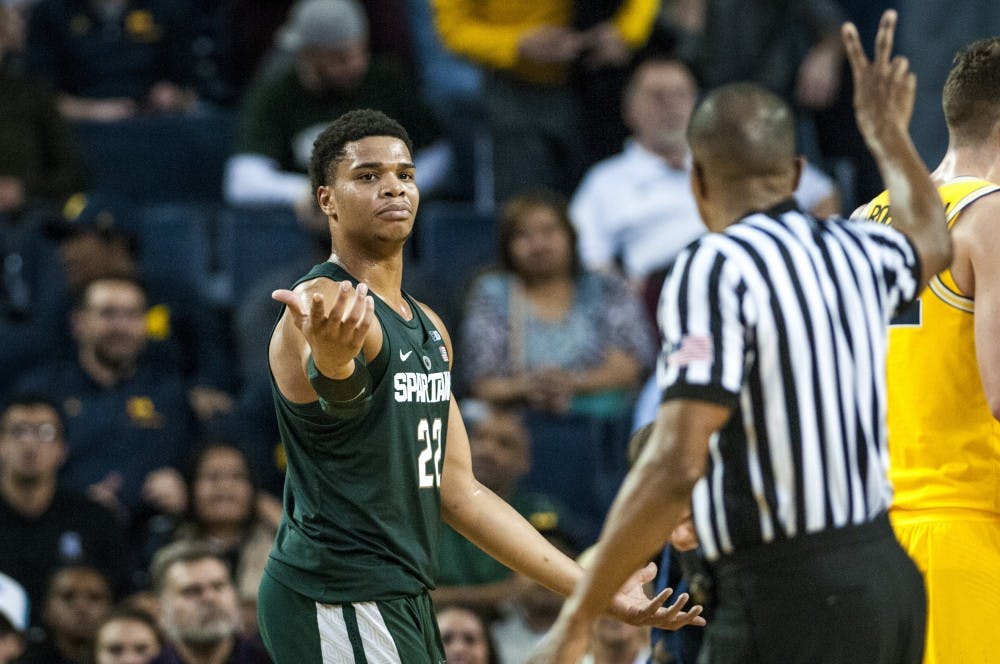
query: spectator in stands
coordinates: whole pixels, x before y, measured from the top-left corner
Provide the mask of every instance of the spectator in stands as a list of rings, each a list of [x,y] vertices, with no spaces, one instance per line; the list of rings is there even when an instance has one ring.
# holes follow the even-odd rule
[[[640,283],[650,274],[670,264],[677,253],[692,240],[705,231],[690,190],[690,156],[686,135],[687,125],[698,96],[697,82],[686,65],[673,58],[650,57],[638,64],[624,92],[623,113],[632,136],[621,153],[594,166],[581,182],[571,202],[570,216],[580,235],[580,250],[584,264],[595,269],[610,269],[618,264],[633,283]],[[839,201],[831,180],[814,167],[806,169],[796,196],[803,207],[825,217],[839,211]]]
[[[96,568],[85,566],[66,566],[55,571],[49,581],[42,609],[45,638],[39,642],[31,644],[22,660],[22,664],[91,664],[97,627],[103,615],[112,606],[113,594],[109,580]]]
[[[148,613],[139,609],[119,605],[106,614],[96,629],[93,664],[146,664],[160,652],[163,644],[162,636],[154,618]]]
[[[644,298],[650,320],[655,321],[655,309],[664,275],[678,252],[705,230],[694,201],[690,186],[690,156],[686,135],[686,129],[698,95],[697,83],[689,68],[677,59],[652,57],[639,63],[625,88],[623,106],[625,121],[632,133],[624,151],[593,166],[584,177],[571,200],[570,216],[579,234],[582,260],[591,269],[621,269]],[[839,210],[839,197],[832,181],[818,169],[807,164],[795,196],[803,207],[825,217]]]
[[[756,82],[782,97],[795,109],[799,126],[799,150],[818,164],[826,157],[817,141],[814,115],[846,102],[847,107],[829,128],[829,140],[823,140],[824,147],[837,148],[836,143],[844,141],[847,133],[864,153],[855,131],[849,96],[840,95],[845,61],[839,33],[843,17],[842,1],[834,0],[666,0],[665,4],[684,5],[688,14],[686,25],[678,31],[677,55],[692,65],[696,76],[707,91],[727,83],[746,81]],[[876,0],[867,0],[867,5],[877,4]]]
[[[649,628],[633,626],[609,616],[601,616],[595,625],[590,652],[581,660],[580,664],[645,664],[649,659],[650,654],[649,639]]]
[[[23,394],[10,397],[0,417],[0,561],[0,569],[24,585],[30,599],[33,613],[32,624],[39,625],[46,579],[57,569],[66,565],[90,565],[104,572],[120,590],[127,582],[129,555],[122,531],[111,511],[81,495],[68,490],[57,481],[57,474],[66,456],[66,445],[63,439],[63,425],[58,406],[44,397]]]
[[[146,360],[161,370],[182,372],[186,385],[189,404],[200,420],[205,421],[229,411],[233,405],[232,389],[235,382],[235,374],[222,325],[195,285],[173,277],[143,273],[139,261],[141,239],[125,231],[119,219],[121,212],[112,206],[93,202],[87,204],[76,217],[67,211],[67,221],[54,226],[52,234],[58,237],[62,261],[70,292],[77,292],[93,279],[106,274],[126,274],[141,277],[147,293],[146,344],[143,352]],[[155,243],[156,237],[147,237],[144,241]]]
[[[214,442],[203,446],[195,457],[188,475],[188,516],[173,533],[173,539],[206,544],[226,561],[233,573],[236,591],[243,613],[242,624],[248,633],[256,633],[256,608],[258,587],[274,538],[282,507],[276,497],[257,491],[249,460],[238,447],[224,442]]]
[[[489,401],[519,404],[554,412],[576,412],[610,418],[630,413],[634,394],[651,365],[656,351],[649,326],[644,325],[641,305],[622,276],[584,270],[579,263],[575,230],[568,220],[565,201],[559,195],[543,192],[514,198],[505,205],[498,229],[502,270],[482,274],[471,286],[460,336],[466,343],[464,369],[473,396]]]
[[[14,661],[25,651],[25,632],[28,626],[29,602],[26,592],[20,584],[5,574],[0,573],[0,664],[9,664]]]
[[[541,532],[570,528],[565,510],[548,497],[524,489],[518,484],[530,468],[530,435],[518,411],[489,405],[485,402],[466,400],[461,403],[462,415],[468,429],[473,471],[479,482],[504,499]],[[489,556],[446,524],[440,536],[438,551],[440,573],[432,596],[435,602],[444,604],[456,602],[495,615],[503,603],[518,592],[523,579]]]
[[[259,638],[240,636],[241,622],[236,592],[227,564],[207,546],[181,541],[168,546],[158,553],[153,564],[154,587],[160,598],[162,609],[161,620],[169,643],[153,661],[157,664],[213,664],[217,662],[231,662],[235,664],[269,664],[271,660]]]
[[[198,100],[193,88],[192,9],[186,1],[170,0],[41,0],[32,10],[29,22],[26,56],[29,69],[50,82],[59,94],[59,105],[64,116],[73,120],[117,121],[143,113],[173,113],[191,110]]]
[[[21,383],[24,390],[52,393],[66,412],[69,453],[62,475],[68,487],[86,492],[125,517],[139,518],[148,511],[182,512],[184,506],[169,501],[178,482],[182,481],[177,470],[188,450],[191,417],[181,375],[152,367],[140,357],[146,342],[147,298],[142,284],[130,273],[99,276],[83,286],[77,296],[72,315],[73,334],[77,343],[77,353],[74,359],[53,362],[28,374]]]
[[[447,662],[451,664],[499,664],[499,660],[489,632],[488,622],[482,613],[471,607],[460,604],[439,604],[435,612]]]
[[[73,137],[57,108],[55,98],[41,83],[11,67],[9,56],[20,50],[24,37],[23,19],[18,7],[5,2],[0,8],[0,88],[4,91],[3,102],[0,106],[0,214],[15,216],[38,207],[56,212],[70,196],[83,190],[86,184],[83,162]]]
[[[86,186],[82,163],[72,136],[57,110],[54,96],[40,84],[16,70],[11,61],[24,40],[21,7],[4,2],[0,7],[0,107],[0,279],[0,393],[7,392],[21,373],[66,344],[62,313],[67,305],[67,295],[58,271],[54,245],[43,236],[42,223],[45,217],[58,211],[70,196]]]
[[[705,230],[690,190],[690,156],[686,136],[687,125],[698,95],[696,81],[684,63],[669,59],[646,59],[637,66],[624,92],[623,115],[632,135],[623,152],[599,163],[589,170],[577,189],[570,206],[570,217],[578,233],[582,261],[588,268],[610,270],[619,266],[634,284],[640,285],[649,274],[669,264],[680,250]]]
[[[504,201],[530,187],[546,187],[569,195],[586,165],[585,142],[581,137],[581,115],[577,98],[567,84],[570,64],[582,59],[590,67],[629,57],[631,51],[645,43],[651,31],[659,3],[655,0],[622,0],[611,20],[599,22],[586,32],[571,27],[575,3],[569,0],[498,0],[487,3],[476,0],[433,0],[436,23],[445,47],[485,68],[483,97],[486,117],[492,136],[495,200]]]
[[[294,54],[294,62],[276,74],[259,77],[247,93],[238,127],[234,153],[227,164],[224,187],[226,200],[233,204],[267,204],[300,205],[304,215],[310,213],[315,203],[307,172],[313,141],[330,122],[348,109],[370,107],[385,112],[405,125],[418,148],[417,161],[421,158],[419,148],[428,146],[436,139],[438,131],[432,116],[422,104],[414,82],[390,61],[371,55],[368,44],[368,22],[363,10],[354,0],[301,0],[293,7],[289,20],[278,32],[278,46]]]

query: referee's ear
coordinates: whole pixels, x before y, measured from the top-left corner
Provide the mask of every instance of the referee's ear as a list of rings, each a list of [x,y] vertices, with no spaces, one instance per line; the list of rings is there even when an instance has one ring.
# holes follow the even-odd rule
[[[691,189],[696,201],[703,201],[706,197],[708,188],[703,167],[696,160],[692,165],[690,180],[691,180]]]
[[[801,154],[795,157],[794,172],[794,179],[792,185],[792,190],[797,192],[801,179],[802,173],[805,167],[805,159]]]

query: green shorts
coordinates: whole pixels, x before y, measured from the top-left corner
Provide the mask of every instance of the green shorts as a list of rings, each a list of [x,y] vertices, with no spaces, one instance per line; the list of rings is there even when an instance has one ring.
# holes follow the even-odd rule
[[[322,604],[286,587],[265,572],[260,584],[258,596],[258,617],[261,636],[275,664],[325,664],[353,662],[359,664],[444,664],[445,658],[432,604],[428,594],[386,601],[359,602],[348,604]]]

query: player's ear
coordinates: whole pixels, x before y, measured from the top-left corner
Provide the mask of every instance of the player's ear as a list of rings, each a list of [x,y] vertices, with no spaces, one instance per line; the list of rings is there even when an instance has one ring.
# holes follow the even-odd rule
[[[333,195],[333,188],[326,185],[322,185],[317,190],[316,197],[320,208],[328,217],[337,218],[336,208]]]

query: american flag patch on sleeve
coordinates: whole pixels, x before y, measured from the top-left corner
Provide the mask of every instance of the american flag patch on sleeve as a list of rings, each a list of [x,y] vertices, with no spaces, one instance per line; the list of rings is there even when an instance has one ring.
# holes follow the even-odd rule
[[[673,367],[683,367],[695,362],[711,362],[714,357],[713,339],[707,335],[686,335],[672,347],[667,357],[667,365]]]

